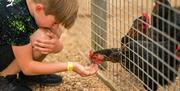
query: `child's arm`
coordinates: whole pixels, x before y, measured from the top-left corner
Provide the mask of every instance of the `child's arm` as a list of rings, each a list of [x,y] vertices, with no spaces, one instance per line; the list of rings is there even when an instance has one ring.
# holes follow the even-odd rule
[[[14,54],[15,54],[16,61],[18,65],[23,72],[24,74],[29,75],[34,75],[45,74],[49,74],[58,72],[67,71],[67,63],[43,63],[36,61],[32,59],[32,48],[31,44],[27,44],[29,45],[21,46],[12,46]],[[73,71],[81,75],[82,76],[88,76],[93,74],[97,72],[98,66],[96,64],[92,65],[89,69],[87,69],[83,66],[77,63],[73,63]]]

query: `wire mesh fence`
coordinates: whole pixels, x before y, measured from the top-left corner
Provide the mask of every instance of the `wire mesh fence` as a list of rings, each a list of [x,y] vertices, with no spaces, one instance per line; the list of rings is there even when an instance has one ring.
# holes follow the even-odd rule
[[[88,46],[87,48],[93,48],[95,52],[103,57],[104,64],[102,66],[101,64],[102,72],[107,80],[111,82],[115,88],[115,90],[122,91],[142,91],[146,90],[153,91],[162,91],[166,90],[171,91],[180,91],[180,27],[180,0],[80,0],[80,2],[86,2],[87,5],[80,5],[79,17],[83,17],[86,19],[78,21],[87,26],[81,28],[91,31],[89,32],[82,32],[85,37],[84,44]],[[85,52],[86,48],[85,50],[79,49],[80,51]],[[84,8],[80,7],[84,6]]]

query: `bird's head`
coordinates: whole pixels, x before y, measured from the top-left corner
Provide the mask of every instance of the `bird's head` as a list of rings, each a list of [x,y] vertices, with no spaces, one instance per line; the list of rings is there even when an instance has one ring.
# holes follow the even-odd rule
[[[170,2],[167,0],[155,0],[154,7],[156,8],[163,4],[170,6]]]
[[[154,7],[158,7],[160,2],[162,2],[162,0],[155,0],[154,5]]]
[[[142,16],[143,16],[143,22],[144,20],[143,25],[143,30],[146,31],[149,29],[150,25],[149,26],[150,22],[150,15],[148,13],[144,12]]]
[[[103,59],[104,59],[104,56],[98,53],[94,53],[91,49],[89,53],[89,58],[92,62],[93,63],[97,64],[101,64]]]
[[[147,32],[148,28],[149,30],[150,19],[150,15],[147,13],[143,13],[142,16],[138,17],[133,23],[134,23],[133,26],[134,28],[142,32]]]

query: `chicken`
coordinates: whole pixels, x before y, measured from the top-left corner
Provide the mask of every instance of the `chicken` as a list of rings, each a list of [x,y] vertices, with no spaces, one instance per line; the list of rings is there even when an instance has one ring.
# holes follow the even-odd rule
[[[130,38],[133,38],[135,40],[143,40],[147,39],[143,36],[145,35],[140,34],[140,32],[148,36],[149,36],[148,29],[149,29],[149,25],[150,15],[149,17],[148,13],[143,13],[142,16],[139,17],[134,20],[132,25],[129,31],[121,40],[122,44],[121,47],[124,47],[126,43],[130,42],[128,41],[134,41]],[[105,56],[102,56],[107,58],[103,58],[104,60],[102,61],[108,61],[115,62],[119,60],[119,50],[121,50],[121,48],[110,48],[112,49],[107,49],[101,50],[94,52],[94,55],[92,56],[97,56],[99,55],[95,55],[99,53]],[[108,60],[110,59],[115,59],[113,60]]]
[[[169,15],[170,12],[169,11],[170,9],[168,8],[172,6],[171,5],[168,0],[155,0],[155,6],[153,8],[152,13],[152,17],[151,15],[152,19],[152,25],[157,28],[161,30],[162,30],[162,27],[161,27],[163,23],[162,19],[158,18],[161,17],[167,20],[168,20],[170,13]]]
[[[175,54],[176,46],[175,44],[171,43],[171,45],[166,45],[170,42],[166,41],[164,41],[157,43],[162,46],[157,46],[156,43],[148,41],[132,41],[128,43],[127,43],[125,48],[121,49],[113,49],[114,54],[113,52],[110,56],[108,52],[107,54],[105,53],[112,50],[110,49],[106,49],[102,51],[98,51],[94,52],[94,54],[104,56],[100,58],[102,59],[100,60],[112,60],[112,62],[122,63],[121,64],[122,66],[126,68],[129,72],[134,74],[135,75],[143,82],[146,89],[149,90],[156,91],[158,87],[158,85],[164,86],[169,84],[173,82],[177,76],[177,73],[178,67],[180,64],[180,63],[173,55],[169,55],[169,52],[173,54]],[[163,49],[165,48],[166,50]]]
[[[155,0],[155,5],[152,12],[151,19],[152,26],[149,30],[151,33],[151,38],[156,41],[166,41],[170,39],[167,37],[175,38],[175,36],[179,30],[180,29],[178,29],[173,26],[177,26],[180,24],[178,24],[180,20],[180,14],[176,12],[174,8],[172,7],[171,6],[171,5],[168,0]],[[164,34],[166,35],[163,35]]]
[[[92,53],[91,51],[89,56],[90,60],[94,60],[93,59],[97,60],[97,59],[103,62],[108,61],[110,61],[114,63],[119,61],[121,58],[120,56],[122,55],[118,53],[122,52],[121,51],[121,50],[120,48],[112,48],[108,49],[105,49],[96,51]]]
[[[94,56],[99,56],[100,54],[100,60],[105,61],[109,61],[119,63],[125,67],[129,72],[134,74],[143,82],[146,89],[149,90],[156,91],[158,87],[159,86],[163,86],[168,85],[173,82],[177,76],[177,71],[180,64],[180,45],[171,40],[176,40],[179,44],[180,40],[180,14],[172,7],[168,1],[169,0],[156,0],[156,4],[153,10],[153,14],[151,17],[152,26],[148,31],[148,33],[150,29],[150,38],[151,38],[156,41],[156,42],[143,39],[138,40],[139,38],[135,39],[132,37],[135,41],[126,36],[124,36],[128,38],[123,38],[122,42],[123,46],[120,48],[115,48],[99,50],[95,52],[94,51]],[[133,37],[135,33],[129,33],[131,34],[126,34]],[[161,45],[160,47],[155,44]],[[160,34],[162,33],[166,34],[164,35]]]
[[[133,40],[131,39],[136,40],[143,40],[147,39],[143,36],[146,35],[149,36],[148,30],[150,21],[150,15],[149,17],[148,13],[143,13],[143,15],[139,17],[134,20],[132,25],[127,34],[121,39],[121,43],[124,44],[128,43],[128,42]],[[144,35],[140,34],[143,33]]]
[[[155,43],[147,41],[138,41],[137,43],[133,41],[129,43],[126,45],[130,48],[122,52],[127,57],[125,60],[125,67],[131,72],[137,76],[138,76],[139,79],[144,82],[146,89],[154,91],[158,90],[157,89],[158,85],[164,86],[174,82],[175,78],[176,78],[177,74],[178,67],[180,63],[176,58],[169,54],[169,52],[173,54],[175,54],[176,46],[175,44],[171,43],[171,45],[166,45],[170,43],[168,41],[164,41],[157,43],[162,46],[160,47],[155,44]],[[162,48],[164,48],[168,51],[166,51]]]

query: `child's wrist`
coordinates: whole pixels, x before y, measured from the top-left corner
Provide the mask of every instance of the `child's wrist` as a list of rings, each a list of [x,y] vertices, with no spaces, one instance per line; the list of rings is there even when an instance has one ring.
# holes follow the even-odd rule
[[[73,71],[75,72],[77,69],[77,63],[75,62],[73,62]]]
[[[67,65],[67,71],[69,72],[73,72],[75,67],[74,68],[74,63],[72,62],[68,62]]]

